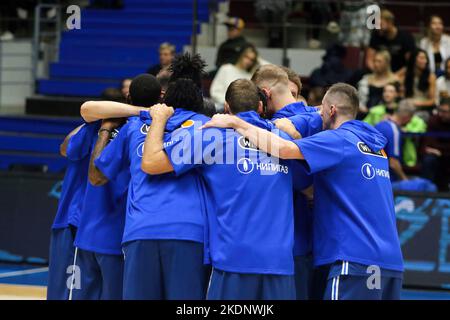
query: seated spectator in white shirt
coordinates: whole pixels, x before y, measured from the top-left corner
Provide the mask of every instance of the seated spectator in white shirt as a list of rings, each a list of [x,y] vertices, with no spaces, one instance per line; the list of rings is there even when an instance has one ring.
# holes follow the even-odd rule
[[[257,64],[258,58],[258,53],[255,47],[251,45],[249,45],[242,50],[238,60],[235,64],[228,63],[221,66],[218,71],[211,84],[210,94],[216,105],[217,110],[220,111],[223,107],[225,100],[225,93],[230,83],[238,79],[251,79],[254,70]]]
[[[420,40],[420,48],[426,51],[428,55],[430,62],[430,70],[438,76],[442,75],[445,67],[444,66],[445,61],[450,57],[450,36],[444,34],[444,26],[443,21],[440,17],[436,15],[432,15],[429,22],[428,35]]]

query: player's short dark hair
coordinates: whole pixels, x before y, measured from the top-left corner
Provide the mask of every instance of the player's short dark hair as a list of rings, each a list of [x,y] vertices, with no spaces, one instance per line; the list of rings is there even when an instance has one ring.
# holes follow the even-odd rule
[[[131,104],[137,106],[145,107],[149,107],[157,103],[159,100],[161,92],[161,86],[155,76],[148,74],[141,74],[132,79],[130,86],[129,92],[130,100]]]
[[[260,98],[258,93],[258,89],[255,83],[249,80],[245,79],[239,79],[232,82],[229,86],[226,92],[225,99],[229,106],[232,113],[235,114],[242,112],[254,110],[255,112],[258,108]]]
[[[359,108],[359,100],[358,93],[355,87],[345,83],[336,83],[329,88],[326,93],[326,96],[334,100],[335,98],[338,102],[330,101],[332,104],[335,103],[339,109],[343,112],[347,113],[354,117],[357,115]]]
[[[169,68],[171,75],[169,82],[173,82],[179,79],[191,79],[200,89],[202,86],[202,79],[205,74],[204,70],[206,66],[206,62],[203,60],[199,54],[191,55],[188,53],[184,53],[175,56]]]
[[[203,110],[203,97],[201,91],[195,83],[195,82],[190,79],[183,79],[183,78],[170,83],[165,94],[164,99],[165,104],[172,107],[176,109],[181,108],[192,111],[201,113]]]

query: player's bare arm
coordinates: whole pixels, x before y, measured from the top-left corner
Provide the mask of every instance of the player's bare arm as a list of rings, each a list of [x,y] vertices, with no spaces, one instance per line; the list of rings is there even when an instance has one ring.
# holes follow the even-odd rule
[[[120,126],[124,121],[123,117],[122,119],[111,119],[103,120],[102,125],[98,133],[98,139],[95,146],[90,158],[89,167],[89,173],[88,175],[90,183],[95,186],[100,186],[105,184],[108,182],[108,178],[96,167],[94,162],[100,155],[111,139],[112,131]]]
[[[134,106],[128,104],[111,101],[88,101],[83,103],[80,110],[80,114],[86,122],[93,122],[99,120],[114,118],[126,118],[132,116],[138,116],[141,111],[147,108]]]
[[[401,180],[408,180],[408,179],[402,168],[402,166],[399,160],[393,157],[390,157],[389,160],[389,166],[396,174]]]
[[[66,157],[67,157],[67,149],[70,138],[76,134],[81,128],[84,124],[82,124],[73,130],[67,135],[62,143],[61,142],[60,148],[60,152],[61,156]]]
[[[145,139],[143,155],[141,167],[143,171],[149,174],[154,175],[172,172],[173,168],[166,153],[163,149],[163,139],[165,127],[168,120],[174,113],[174,109],[163,104],[159,104],[150,108],[150,114],[152,118],[152,123]]]
[[[276,119],[274,122],[277,128],[283,131],[288,134],[291,138],[296,139],[301,139],[302,137],[293,124],[288,118],[283,118],[279,119]]]
[[[242,135],[249,139],[253,143],[261,150],[279,158],[286,159],[304,159],[303,155],[295,143],[281,138],[275,134],[261,128],[254,126],[235,116],[222,114],[218,114],[213,116],[211,120],[205,124],[202,128],[214,127],[227,128],[233,128]]]

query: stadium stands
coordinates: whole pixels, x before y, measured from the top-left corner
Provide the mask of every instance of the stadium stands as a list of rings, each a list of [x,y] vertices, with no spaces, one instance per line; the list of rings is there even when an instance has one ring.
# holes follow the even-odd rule
[[[0,119],[0,170],[4,170],[13,169],[17,166],[28,167],[37,171],[50,172],[62,172],[65,168],[67,160],[59,155],[59,146],[65,135],[81,123],[81,120],[75,119],[23,117],[16,117],[2,116]]]
[[[50,78],[38,80],[37,93],[47,95],[99,97],[104,88],[118,86],[121,79],[144,72],[151,65],[158,62],[158,45],[168,39],[177,46],[177,50],[181,50],[183,46],[189,44],[192,32],[192,0],[124,0],[124,8],[119,10],[82,9],[81,20],[81,30],[63,31],[60,44],[59,61],[50,65]],[[202,21],[208,21],[208,11],[207,0],[199,0],[198,19]]]

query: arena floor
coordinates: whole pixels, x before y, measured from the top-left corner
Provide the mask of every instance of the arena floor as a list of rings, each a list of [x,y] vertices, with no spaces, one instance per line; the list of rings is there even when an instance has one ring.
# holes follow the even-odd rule
[[[43,300],[46,296],[46,288],[48,269],[47,267],[36,266],[28,265],[0,264],[0,300]],[[405,289],[402,293],[402,299],[407,300],[450,300],[450,291],[430,291]]]

